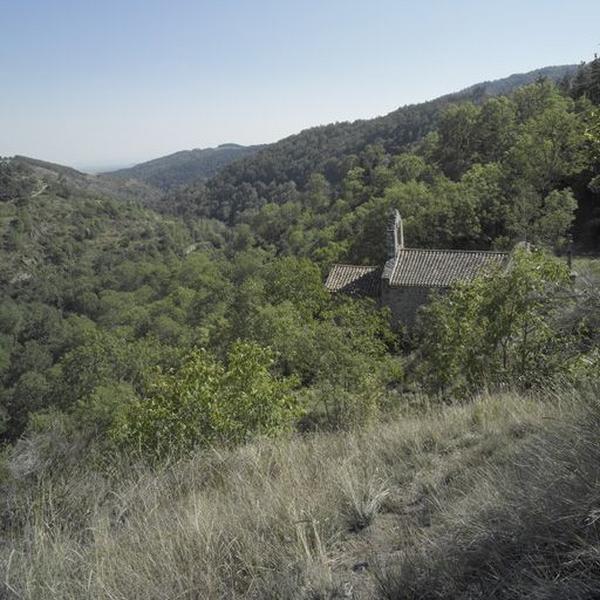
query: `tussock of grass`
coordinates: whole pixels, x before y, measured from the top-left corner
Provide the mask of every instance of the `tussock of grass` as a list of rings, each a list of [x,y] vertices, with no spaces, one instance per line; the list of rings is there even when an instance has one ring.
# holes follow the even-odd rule
[[[430,598],[482,598],[588,599],[600,597],[600,409],[595,396],[577,404],[576,413],[564,417],[564,421],[551,423],[522,445],[508,464],[490,465],[475,479],[473,488],[452,502],[439,504],[435,527],[415,532],[418,539],[395,557],[380,565],[380,596],[391,599]]]
[[[141,465],[115,464],[111,470],[91,470],[76,466],[22,476],[6,485],[3,541],[0,554],[6,598],[65,599],[100,598],[114,600],[184,598],[401,598],[468,597],[475,582],[486,577],[502,587],[503,569],[530,566],[530,582],[544,578],[527,559],[543,542],[543,531],[548,531],[545,546],[566,564],[595,561],[594,544],[568,545],[573,535],[561,536],[563,519],[582,518],[578,536],[595,529],[596,504],[590,494],[594,473],[592,460],[584,470],[574,470],[582,452],[591,453],[590,442],[568,445],[568,440],[579,436],[579,423],[552,434],[554,424],[569,416],[581,401],[573,395],[540,400],[507,394],[480,398],[469,405],[426,409],[353,433],[318,434],[274,442],[260,441],[231,451],[208,450],[161,469]],[[585,431],[600,430],[600,418],[585,417]],[[546,515],[543,527],[527,546],[535,521]],[[565,567],[574,579],[583,582],[579,568]],[[538,457],[515,466],[513,456]],[[551,549],[554,539],[564,540],[566,546]],[[557,494],[548,490],[547,481],[555,482]],[[563,460],[551,459],[555,446]],[[580,497],[585,497],[586,508],[577,508]],[[16,455],[11,465],[25,459]],[[528,554],[517,558],[522,547]]]

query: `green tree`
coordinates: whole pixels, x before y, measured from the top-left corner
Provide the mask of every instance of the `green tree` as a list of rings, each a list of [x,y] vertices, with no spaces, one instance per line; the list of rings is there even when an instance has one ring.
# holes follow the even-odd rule
[[[6,158],[0,157],[0,202],[14,201],[19,205],[23,205],[28,201],[31,194],[34,190],[36,182],[31,170],[23,164],[17,161]]]
[[[514,142],[517,130],[516,108],[514,102],[506,97],[488,99],[482,106],[476,118],[474,137],[475,135],[476,161],[482,163],[495,162],[501,160]]]
[[[471,103],[463,104],[452,104],[443,113],[438,129],[439,138],[436,153],[436,157],[444,172],[451,178],[457,180],[470,167],[474,160],[477,147],[476,129],[480,110]]]
[[[510,151],[507,161],[510,171],[510,177],[544,195],[552,190],[555,185],[568,177],[580,172],[585,165],[584,124],[581,116],[569,110],[572,106],[561,104],[537,114],[527,121]]]
[[[308,259],[291,257],[283,257],[273,261],[265,267],[262,274],[264,279],[266,299],[270,304],[277,304],[287,300],[292,302],[306,318],[310,318],[317,314],[324,308],[329,296],[323,285],[321,273],[317,266]]]
[[[565,265],[539,251],[516,250],[507,269],[482,275],[471,282],[457,285],[445,296],[439,297],[423,310],[420,328],[422,362],[419,369],[428,388],[448,394],[468,394],[484,387],[505,384],[530,385],[565,369],[559,349],[566,342],[555,334],[552,319],[559,307],[564,306],[564,295],[560,293],[569,283],[568,273]]]
[[[396,177],[402,182],[406,182],[420,179],[431,170],[424,158],[412,153],[403,153],[393,159],[391,168]]]
[[[113,438],[119,442],[137,447],[148,453],[159,455],[186,451],[197,445],[216,443],[239,444],[256,435],[274,436],[288,430],[301,412],[291,392],[295,380],[275,378],[271,372],[274,358],[271,351],[254,343],[241,341],[235,343],[228,354],[225,366],[204,350],[195,350],[176,371],[157,374],[153,385],[143,399],[126,406],[112,429]]]
[[[58,364],[60,370],[54,391],[57,405],[65,408],[69,408],[92,396],[99,387],[122,383],[128,383],[140,394],[145,391],[149,372],[160,363],[170,367],[178,363],[178,351],[166,348],[154,339],[148,338],[132,342],[119,335],[97,330],[86,334],[84,343],[64,355]]]
[[[515,198],[507,219],[507,231],[514,240],[526,240],[538,245],[557,250],[563,249],[568,240],[568,231],[574,219],[577,203],[570,189],[552,191],[544,197],[530,189],[524,189]]]
[[[316,212],[324,211],[329,206],[330,200],[330,193],[329,184],[325,176],[319,173],[311,175],[306,187],[305,201],[310,208]]]

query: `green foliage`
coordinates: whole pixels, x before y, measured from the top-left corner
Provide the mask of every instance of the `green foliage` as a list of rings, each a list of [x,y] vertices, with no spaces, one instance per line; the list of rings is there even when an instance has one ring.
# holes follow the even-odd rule
[[[425,104],[405,107],[383,118],[309,129],[222,168],[239,149],[178,154],[129,171],[166,188],[220,170],[211,180],[158,197],[156,190],[135,182],[88,176],[68,168],[29,159],[0,160],[0,434],[9,445],[10,472],[32,480],[42,495],[27,497],[17,519],[12,519],[18,485],[6,495],[11,532],[5,555],[11,572],[5,583],[44,597],[70,580],[67,594],[135,596],[142,588],[129,577],[139,557],[154,552],[149,569],[166,564],[166,578],[149,586],[154,594],[180,592],[222,598],[251,588],[261,596],[291,597],[301,589],[318,595],[304,573],[282,592],[277,566],[300,563],[317,576],[325,544],[375,520],[380,506],[406,508],[406,485],[397,499],[386,482],[431,479],[431,448],[449,456],[447,473],[435,471],[435,498],[453,488],[461,495],[460,524],[464,524],[464,491],[476,479],[456,475],[456,455],[487,458],[497,444],[503,453],[549,411],[527,396],[480,397],[472,407],[428,412],[426,421],[409,413],[404,386],[426,387],[449,398],[465,397],[494,386],[532,387],[558,375],[586,385],[596,380],[600,363],[599,283],[587,275],[571,280],[565,266],[541,252],[516,251],[508,268],[455,287],[425,308],[418,337],[403,340],[407,356],[400,356],[400,336],[390,330],[389,315],[373,302],[328,294],[322,279],[332,261],[381,264],[386,256],[383,227],[391,208],[401,211],[410,247],[511,248],[523,238],[547,249],[562,250],[570,240],[589,249],[599,246],[597,193],[600,189],[599,64],[596,60],[559,88],[543,78],[514,92],[515,84],[531,83],[531,75],[485,85]],[[108,490],[119,470],[113,444],[142,459],[184,454],[197,447],[242,444],[257,436],[276,437],[295,427],[349,429],[371,422],[397,399],[402,403],[403,418],[378,430],[294,440],[288,456],[272,443],[199,454],[148,485],[147,475],[125,463],[133,487]],[[192,523],[172,518],[173,487],[193,490]],[[547,547],[547,526],[539,537],[529,531],[502,560],[533,539],[537,582],[538,549]],[[473,588],[471,539],[464,552],[466,590]],[[565,511],[560,506],[546,521],[562,526]],[[272,531],[266,560],[255,548]],[[420,568],[423,590],[431,592],[431,575]],[[113,572],[126,576],[107,581],[105,565],[113,560]],[[182,550],[190,539],[191,563],[181,562]],[[111,465],[102,475],[87,468],[94,463]],[[240,486],[243,476],[256,479],[255,488]],[[497,593],[499,568],[487,583]],[[592,530],[586,513],[573,520]],[[106,497],[116,498],[114,509],[106,510]],[[223,516],[215,537],[215,510]],[[197,569],[199,546],[206,569]],[[73,573],[61,583],[65,563]],[[571,469],[563,481],[572,487]]]
[[[254,317],[253,336],[263,343],[270,343],[278,354],[277,364],[281,372],[298,376],[305,387],[310,406],[321,416],[328,427],[344,427],[362,423],[375,415],[380,407],[386,384],[399,381],[403,372],[394,353],[395,337],[390,330],[387,313],[376,311],[371,302],[337,298],[328,303],[317,319],[307,320],[305,315],[288,302],[262,308]]]
[[[591,113],[583,102],[575,102],[548,81],[540,81],[507,97],[486,99],[480,103],[451,104],[441,111],[439,127],[435,132],[399,155],[387,153],[383,145],[368,145],[350,166],[339,184],[330,179],[328,188],[320,175],[306,183],[307,190],[280,204],[272,200],[253,213],[250,222],[258,235],[257,242],[290,254],[305,256],[326,265],[333,261],[377,264],[385,260],[385,246],[380,225],[391,208],[398,208],[404,219],[406,240],[412,247],[507,248],[524,239],[551,249],[563,249],[573,225],[589,231],[594,222],[574,223],[576,209],[588,201],[578,181],[590,167]],[[237,213],[240,220],[246,220],[245,213]],[[315,204],[315,194],[321,199]]]
[[[258,435],[274,436],[289,429],[301,412],[291,392],[295,380],[278,378],[272,375],[273,356],[271,351],[254,343],[241,341],[234,344],[228,354],[225,366],[204,350],[193,351],[176,371],[158,374],[144,399],[128,404],[112,429],[113,439],[152,454],[168,454],[188,450],[197,445],[216,443],[236,444]]]
[[[447,394],[469,394],[485,387],[506,384],[530,385],[567,370],[561,352],[568,340],[558,338],[554,325],[554,318],[568,296],[568,273],[565,265],[539,251],[530,252],[521,250],[516,252],[506,270],[485,275],[468,284],[458,284],[446,295],[438,298],[423,310],[420,328],[421,341],[420,350],[422,360],[418,369],[430,389]]]
[[[95,332],[85,337],[81,344],[63,356],[58,365],[60,374],[56,383],[54,393],[58,404],[67,408],[73,406],[79,401],[86,401],[95,394],[100,387],[108,387],[126,382],[132,386],[139,394],[144,392],[146,384],[146,378],[148,371],[161,362],[169,364],[177,364],[177,351],[171,350],[169,354],[156,340],[149,338],[138,340],[132,342],[113,334],[102,332]]]
[[[523,185],[529,186],[540,192],[548,192],[552,187],[566,178],[579,172],[585,167],[584,140],[584,123],[581,115],[574,113],[572,103],[557,100],[556,105],[536,114],[523,124],[514,146],[509,150],[508,162],[513,176]],[[556,96],[560,97],[556,91]]]
[[[287,257],[274,261],[267,265],[262,273],[265,283],[265,294],[270,304],[278,304],[285,301],[293,302],[303,313],[305,317],[310,317],[318,314],[323,310],[329,299],[329,295],[324,286],[321,273],[317,266],[309,260]]]
[[[115,422],[121,412],[127,409],[128,405],[140,397],[132,385],[128,383],[109,380],[105,383],[100,383],[93,388],[92,392],[83,397],[71,411],[72,416],[76,420],[78,429],[86,433],[93,432],[97,435],[103,436],[115,426]]]
[[[378,120],[336,124],[303,132],[226,167],[206,183],[172,191],[159,203],[156,191],[135,182],[87,176],[72,169],[30,159],[2,160],[0,171],[0,389],[6,440],[19,438],[31,417],[57,407],[99,435],[113,426],[111,416],[146,397],[154,369],[181,369],[181,357],[201,346],[221,365],[238,339],[274,349],[273,374],[296,378],[303,384],[299,393],[329,426],[338,427],[368,420],[379,408],[390,387],[404,379],[397,344],[384,315],[370,302],[333,298],[322,288],[323,277],[332,262],[382,263],[386,256],[382,226],[390,209],[397,208],[404,218],[406,244],[415,247],[510,248],[523,238],[547,248],[563,250],[573,236],[576,244],[596,244],[598,176],[597,112],[589,93],[572,93],[576,100],[547,80],[513,91],[514,85],[531,82],[531,77],[470,89],[461,94],[402,109]],[[137,200],[160,211],[144,209]]]
[[[588,145],[590,157],[596,164],[600,164],[600,108],[594,108],[589,111],[589,116],[586,123],[585,138]]]
[[[35,182],[32,172],[26,165],[0,157],[0,202],[14,201],[21,205],[26,204],[31,194],[34,190]]]
[[[533,83],[542,74],[556,80],[562,79],[571,69],[551,67],[540,71],[510,77],[505,80],[475,86],[460,93],[442,97],[425,103],[403,107],[377,119],[338,123],[309,129],[265,147],[252,157],[232,163],[204,185],[192,186],[169,199],[177,208],[181,204],[178,197],[198,214],[214,217],[229,223],[236,223],[251,218],[268,203],[284,204],[290,200],[286,192],[292,183],[301,193],[306,190],[308,182],[316,175],[321,174],[328,180],[331,195],[335,198],[345,177],[352,169],[362,169],[368,185],[380,185],[385,179],[380,168],[388,166],[390,157],[407,150],[435,130],[440,120],[440,113],[452,103],[471,101],[478,104],[488,96],[508,94],[521,86]],[[303,200],[310,200],[311,194],[305,194]],[[497,122],[505,124],[505,120],[498,117]],[[329,202],[330,207],[334,207],[336,202]]]
[[[479,111],[472,103],[452,105],[443,113],[438,129],[437,161],[445,165],[445,171],[452,179],[458,179],[469,167],[476,150],[476,143],[474,135]]]
[[[575,98],[585,97],[595,104],[600,105],[600,59],[596,56],[595,59],[589,62],[581,65],[572,81],[570,86],[571,92]]]
[[[563,190],[553,190],[545,198],[531,190],[521,192],[518,196],[508,221],[508,230],[514,238],[528,240],[538,245],[551,249],[563,250],[567,244],[568,238],[567,233],[574,220],[574,214],[577,207],[577,203],[570,189]]]

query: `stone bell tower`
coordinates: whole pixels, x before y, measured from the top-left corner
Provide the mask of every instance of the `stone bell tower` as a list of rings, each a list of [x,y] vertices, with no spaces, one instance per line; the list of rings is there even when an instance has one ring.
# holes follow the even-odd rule
[[[386,236],[387,258],[392,259],[396,257],[399,250],[404,248],[404,241],[403,222],[398,210],[394,210],[391,214],[386,227]]]

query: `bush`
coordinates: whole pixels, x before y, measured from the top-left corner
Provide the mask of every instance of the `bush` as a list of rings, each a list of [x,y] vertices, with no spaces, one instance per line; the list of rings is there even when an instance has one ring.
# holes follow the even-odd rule
[[[482,275],[471,282],[458,284],[445,296],[438,297],[423,311],[420,329],[422,361],[419,370],[427,386],[434,391],[456,395],[470,394],[486,386],[509,385],[529,386],[568,371],[562,352],[569,340],[557,334],[556,320],[571,295],[567,267],[563,264],[539,251],[516,250],[506,270]]]
[[[236,444],[258,435],[274,436],[290,428],[301,412],[291,393],[295,379],[278,379],[269,372],[274,359],[271,351],[254,343],[239,341],[232,346],[225,366],[203,349],[193,351],[180,369],[166,373],[158,372],[147,396],[126,406],[112,429],[112,437],[119,442],[136,447],[146,452],[159,455],[188,450],[195,446],[216,443]]]

